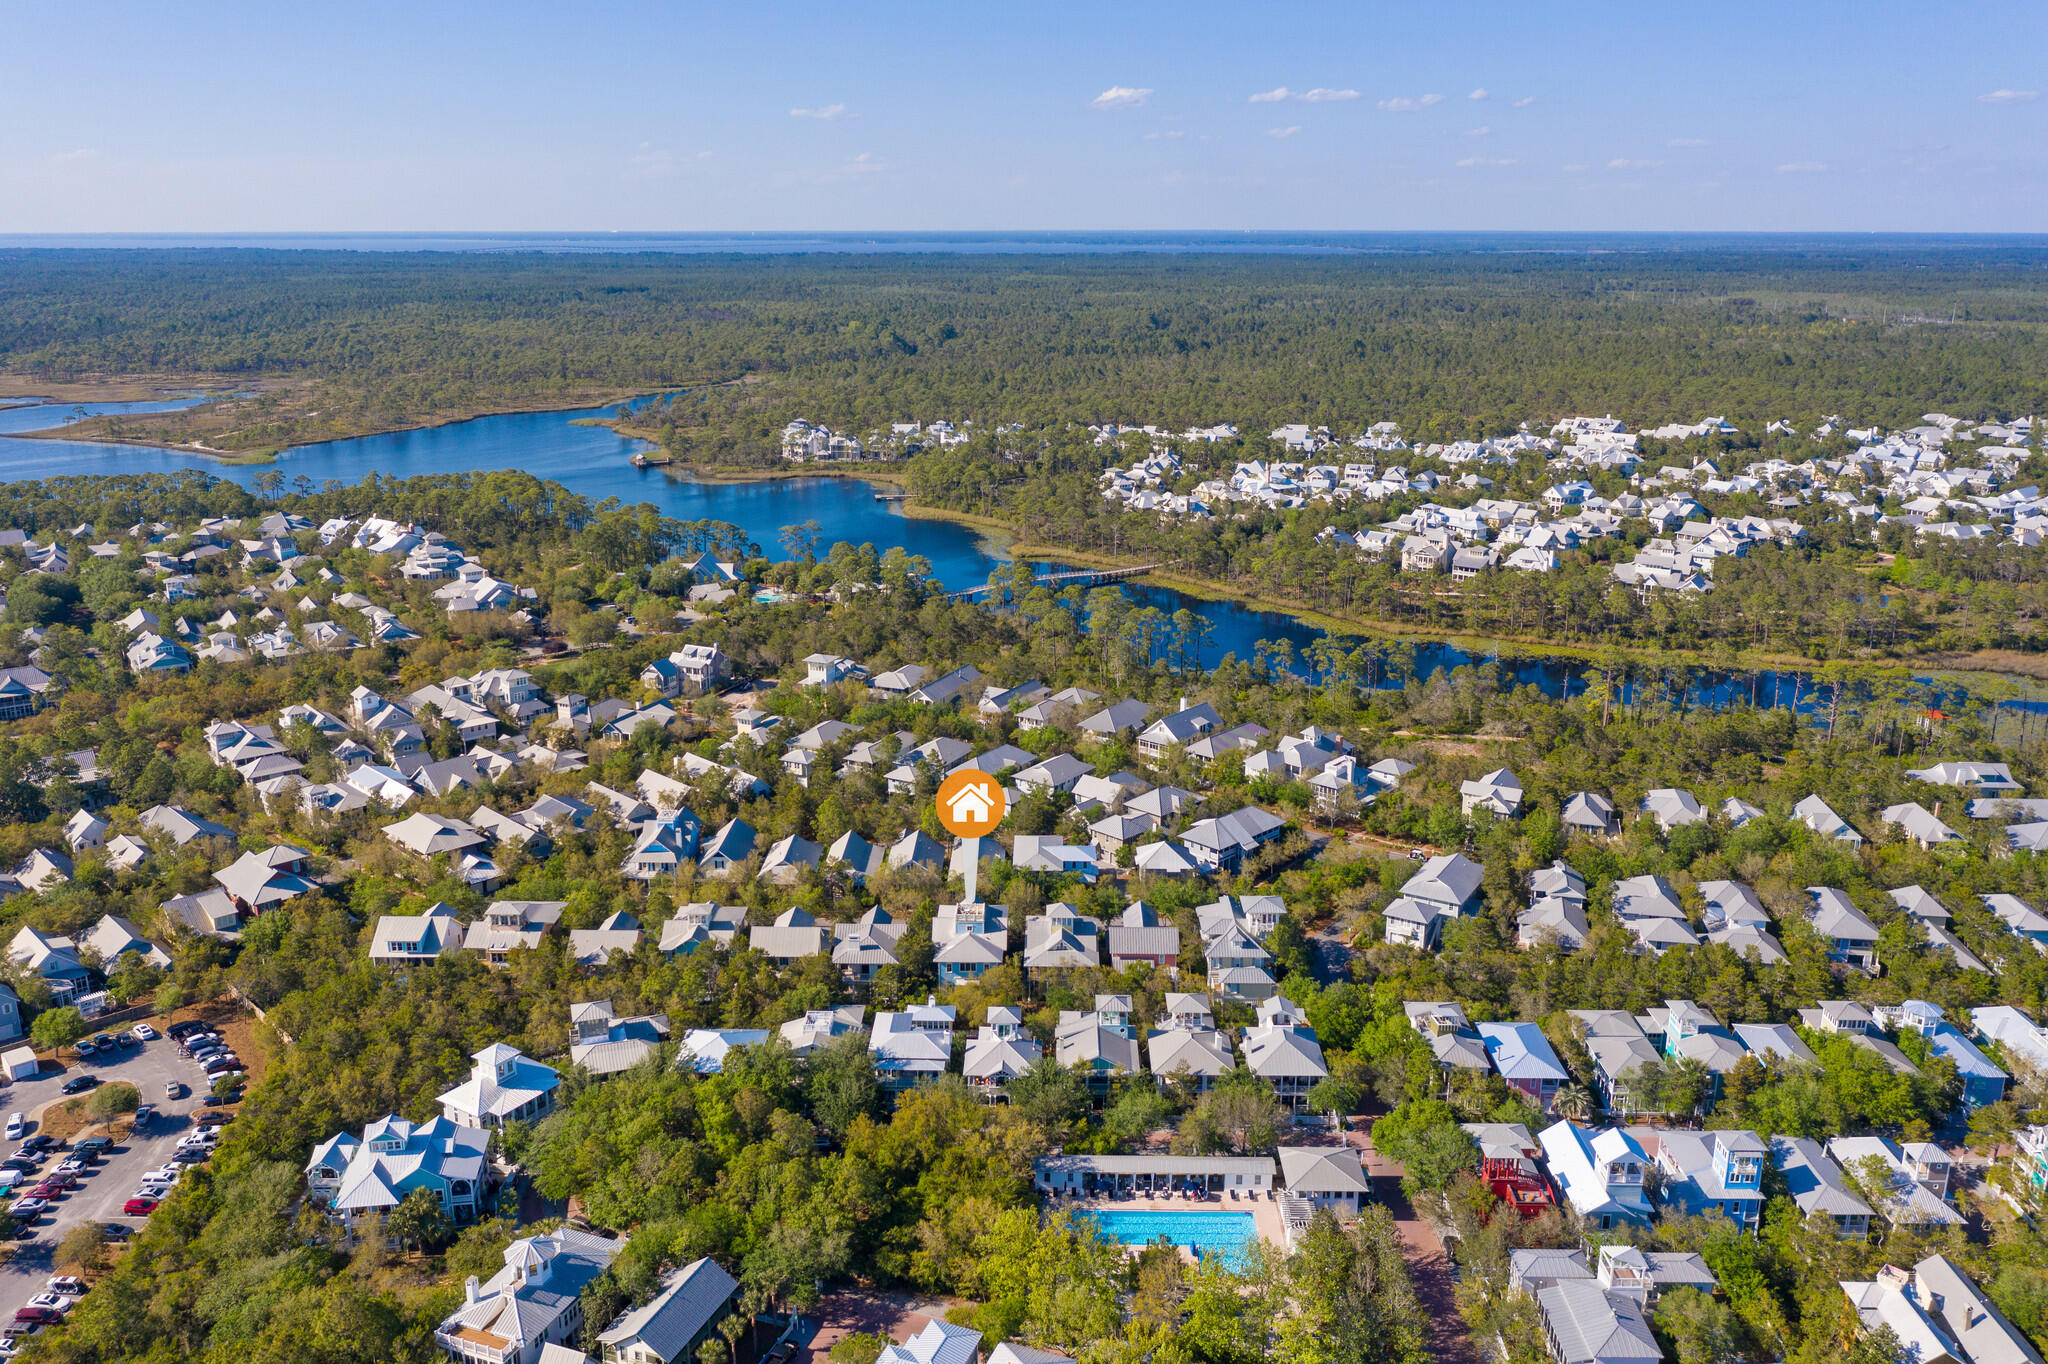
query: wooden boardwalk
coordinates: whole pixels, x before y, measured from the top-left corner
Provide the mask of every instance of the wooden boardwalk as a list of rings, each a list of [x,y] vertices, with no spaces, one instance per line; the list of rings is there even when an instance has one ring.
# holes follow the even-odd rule
[[[1178,560],[1136,566],[1110,569],[1080,569],[1032,578],[1032,586],[1053,586],[1077,583],[1093,586],[1137,576],[1170,566]],[[992,586],[1009,587],[1008,583],[994,584],[984,583],[970,588],[950,593],[951,598],[967,598],[990,590]]]

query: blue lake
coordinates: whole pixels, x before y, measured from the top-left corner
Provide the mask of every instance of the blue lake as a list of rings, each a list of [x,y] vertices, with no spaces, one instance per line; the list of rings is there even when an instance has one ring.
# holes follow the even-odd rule
[[[612,496],[629,505],[645,502],[678,519],[728,521],[742,528],[769,556],[782,557],[777,535],[786,526],[816,520],[821,530],[820,551],[837,541],[872,544],[880,552],[895,545],[929,560],[939,581],[955,589],[979,584],[1008,559],[1002,547],[961,524],[908,518],[896,503],[875,500],[876,486],[854,479],[823,478],[704,484],[629,463],[644,445],[601,427],[575,425],[576,419],[610,415],[617,407],[498,415],[427,429],[317,444],[290,450],[268,466],[227,466],[194,452],[15,437],[6,433],[58,428],[76,415],[72,404],[0,408],[0,481],[196,467],[247,486],[268,471],[283,473],[288,485],[359,482],[372,473],[394,477],[518,468],[597,501]],[[1261,641],[1287,641],[1299,659],[1324,633],[1293,618],[1228,602],[1201,601],[1165,588],[1126,583],[1124,591],[1135,601],[1170,614],[1186,607],[1210,622],[1214,632],[1199,658],[1208,667],[1228,653],[1249,661]],[[1497,663],[1504,686],[1533,685],[1552,697],[1579,695],[1587,689],[1579,662],[1559,657],[1473,653],[1442,641],[1415,641],[1414,672],[1420,677],[1474,663]],[[1809,675],[1768,674],[1697,679],[1688,704],[1710,706],[1750,700],[1811,710],[1820,701]],[[86,405],[91,414],[174,410],[198,400],[177,397],[156,403]]]

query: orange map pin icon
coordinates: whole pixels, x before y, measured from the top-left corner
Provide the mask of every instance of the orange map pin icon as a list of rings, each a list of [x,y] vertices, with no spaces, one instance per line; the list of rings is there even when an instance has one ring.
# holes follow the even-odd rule
[[[999,782],[991,774],[967,768],[949,776],[940,784],[936,799],[937,814],[941,824],[947,831],[960,838],[976,838],[991,833],[1006,815],[1007,799]]]

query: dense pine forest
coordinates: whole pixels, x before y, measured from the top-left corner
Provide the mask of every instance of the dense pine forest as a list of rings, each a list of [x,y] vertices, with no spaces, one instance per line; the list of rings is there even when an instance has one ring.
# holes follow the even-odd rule
[[[1365,256],[730,256],[350,253],[234,250],[0,251],[0,374],[54,383],[102,374],[174,374],[280,386],[237,417],[227,444],[258,449],[485,407],[747,379],[696,410],[706,449],[760,448],[794,415],[855,429],[911,416],[982,422],[1151,421],[1174,426],[1230,420],[1251,431],[1294,420],[1354,427],[1391,418],[1418,440],[1492,434],[1534,415],[1610,411],[1634,420],[1713,412],[1740,423],[1841,413],[1898,424],[1936,404],[1967,415],[2020,414],[2048,405],[2048,250],[2026,243],[1646,238],[1520,252],[1517,240],[1415,238],[1412,250]],[[171,419],[136,436],[187,430]]]

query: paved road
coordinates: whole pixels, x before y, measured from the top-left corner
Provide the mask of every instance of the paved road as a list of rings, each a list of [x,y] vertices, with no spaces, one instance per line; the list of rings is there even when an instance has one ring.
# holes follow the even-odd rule
[[[105,1154],[103,1161],[81,1177],[81,1187],[53,1203],[36,1224],[33,1239],[16,1245],[10,1258],[0,1266],[0,1330],[54,1272],[52,1261],[55,1247],[69,1230],[84,1221],[122,1223],[139,1228],[142,1219],[124,1217],[120,1208],[135,1192],[142,1174],[169,1161],[177,1140],[192,1129],[192,1119],[207,1084],[196,1066],[178,1055],[175,1043],[161,1038],[118,1053],[101,1065],[98,1057],[57,1070],[46,1063],[43,1074],[32,1081],[17,1081],[0,1092],[0,1112],[28,1114],[32,1119],[45,1107],[61,1099],[61,1084],[82,1070],[98,1075],[103,1082],[124,1081],[137,1085],[143,1102],[156,1105],[157,1117],[145,1135],[125,1140]],[[165,1101],[165,1083],[173,1078],[184,1083],[186,1095],[173,1103]],[[52,1158],[43,1168],[52,1171],[60,1158]],[[30,1135],[40,1128],[32,1121]]]

